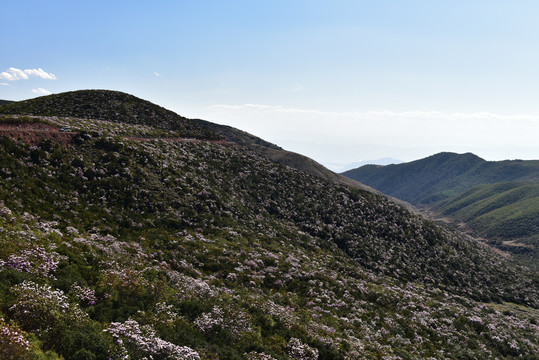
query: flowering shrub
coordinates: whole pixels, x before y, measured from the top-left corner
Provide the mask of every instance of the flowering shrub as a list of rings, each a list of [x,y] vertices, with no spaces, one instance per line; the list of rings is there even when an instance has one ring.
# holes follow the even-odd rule
[[[85,305],[95,305],[97,301],[97,299],[95,295],[95,291],[87,287],[82,287],[76,284],[72,284],[71,290],[82,304]]]
[[[174,281],[178,290],[178,295],[183,299],[188,299],[194,297],[210,298],[216,296],[216,292],[208,283],[208,282],[201,279],[194,278],[171,272],[168,273],[172,281]]]
[[[307,345],[303,343],[297,338],[291,338],[289,342],[287,347],[287,351],[291,359],[300,360],[318,360],[318,350],[314,349]]]
[[[230,309],[226,309],[225,311],[218,306],[214,306],[211,312],[204,313],[199,317],[194,320],[194,324],[203,332],[207,332],[218,326],[233,333],[234,335],[239,336],[240,334],[251,330],[249,317],[245,312]]]
[[[50,118],[55,123],[65,122],[87,132],[76,135],[70,145],[47,142],[30,147],[0,136],[0,294],[0,312],[8,316],[10,329],[32,332],[25,340],[39,339],[41,346],[68,359],[232,358],[261,359],[380,359],[533,358],[539,352],[537,284],[529,271],[514,266],[463,235],[438,226],[377,195],[335,185],[299,171],[276,164],[239,145],[227,146],[201,141],[137,139],[137,135],[162,134],[160,129],[145,125],[71,118]]]
[[[22,271],[30,273],[37,276],[42,276],[54,278],[53,275],[58,266],[59,262],[66,257],[64,257],[55,252],[47,252],[42,246],[37,246],[34,248],[23,250],[18,254],[14,254],[9,257],[4,266],[12,268],[18,271]]]
[[[107,297],[115,299],[122,294],[128,294],[132,297],[138,297],[145,294],[148,284],[147,280],[143,277],[143,272],[133,269],[123,269],[111,268],[102,272],[100,286],[108,290]],[[113,267],[118,267],[116,263]]]
[[[147,325],[140,326],[136,320],[128,320],[123,323],[113,322],[105,331],[112,335],[124,350],[127,359],[130,359],[132,355],[136,359],[146,355],[151,357],[156,356],[163,359],[186,360],[199,360],[200,356],[196,351],[186,346],[179,346],[163,340],[158,337],[152,327]]]
[[[57,321],[61,320],[73,323],[79,323],[87,318],[87,314],[82,311],[78,306],[69,303],[66,295],[61,290],[53,290],[49,285],[40,285],[30,281],[24,281],[24,282],[11,288],[17,301],[9,309],[12,313],[14,317],[22,326],[26,331],[47,331],[56,325]]]
[[[246,360],[275,360],[275,358],[271,356],[264,353],[254,352],[256,351],[252,351],[248,353],[243,354]]]
[[[203,332],[207,332],[216,326],[223,326],[224,318],[222,310],[217,306],[215,306],[210,313],[204,313],[194,321],[195,325]]]
[[[0,216],[7,217],[5,218],[10,218],[12,214],[12,210],[5,206],[3,202],[0,202]]]
[[[30,359],[30,350],[31,344],[26,338],[22,331],[6,324],[5,325],[4,319],[0,318],[0,359],[11,360]]]

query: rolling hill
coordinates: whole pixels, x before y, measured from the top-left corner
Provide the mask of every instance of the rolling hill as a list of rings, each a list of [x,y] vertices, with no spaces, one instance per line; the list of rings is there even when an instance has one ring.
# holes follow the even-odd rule
[[[114,111],[95,110],[101,118],[86,117],[69,108],[97,109],[108,93],[87,91],[56,95],[9,106],[0,118],[0,124],[37,123],[58,128],[69,125],[69,141],[58,141],[50,134],[28,125],[22,131],[40,133],[39,143],[30,145],[16,135],[0,137],[0,354],[23,359],[218,359],[413,359],[514,358],[533,359],[539,350],[537,330],[539,281],[536,273],[513,264],[470,237],[422,218],[379,194],[341,184],[271,160],[253,146],[272,147],[241,131],[167,115],[161,125],[157,109],[146,123],[143,110],[154,106],[122,94]],[[131,114],[120,120],[116,117],[123,105]]]
[[[501,183],[480,185],[454,197],[436,204],[437,208],[459,221],[464,222],[478,234],[489,239],[491,244],[504,251],[512,254],[517,258],[531,266],[538,267],[539,251],[539,182],[503,182]]]
[[[0,109],[0,114],[17,114],[47,116],[61,116],[88,119],[104,120],[117,123],[152,126],[164,131],[174,131],[177,136],[207,139],[225,139],[230,142],[241,144],[274,161],[302,170],[331,181],[372,191],[374,190],[345,176],[334,173],[315,161],[300,154],[287,151],[260,138],[229,126],[221,125],[198,119],[188,119],[162,107],[128,94],[116,91],[100,90],[81,90],[41,97],[9,104]]]
[[[427,158],[403,164],[380,167],[365,166],[343,174],[371,186],[387,194],[403,199],[417,206],[428,205],[430,208],[464,222],[478,235],[490,239],[491,244],[514,255],[521,260],[525,260],[528,265],[537,266],[539,259],[539,203],[538,199],[539,179],[539,161],[510,160],[493,162],[484,160],[472,154],[441,153]]]

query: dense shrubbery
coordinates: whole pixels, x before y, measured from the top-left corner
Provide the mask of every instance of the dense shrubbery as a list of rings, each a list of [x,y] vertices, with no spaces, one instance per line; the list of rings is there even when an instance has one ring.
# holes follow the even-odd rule
[[[48,142],[32,147],[0,138],[0,311],[6,332],[19,341],[15,350],[30,359],[59,354],[68,359],[144,358],[165,359],[286,359],[434,358],[443,359],[533,357],[539,350],[537,316],[537,284],[530,275],[470,240],[413,215],[385,198],[362,191],[337,186],[306,174],[268,161],[241,147],[159,140],[138,142],[105,133],[110,123],[86,120],[81,126],[87,128],[68,146]],[[114,125],[115,135],[129,135],[129,126]]]

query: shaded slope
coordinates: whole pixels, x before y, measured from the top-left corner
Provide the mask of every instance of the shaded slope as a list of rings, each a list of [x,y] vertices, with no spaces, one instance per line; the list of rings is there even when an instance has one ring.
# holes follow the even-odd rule
[[[459,155],[451,153],[440,153],[424,159],[402,164],[383,166],[369,165],[345,172],[343,174],[387,194],[415,204],[429,203],[434,202],[457,193],[466,186],[453,181],[486,161],[472,154]]]
[[[0,106],[12,103],[15,101],[3,100],[0,99]]]
[[[387,194],[410,202],[414,204],[430,204],[456,195],[477,185],[510,181],[527,181],[539,178],[539,161],[524,161],[520,160],[491,162],[484,160],[471,153],[464,154],[446,153],[440,153],[429,157],[403,164],[383,166],[367,165],[342,174],[352,178]]]
[[[337,174],[331,171],[315,161],[303,155],[285,150],[258,137],[252,135],[241,130],[228,126],[216,124],[203,120],[194,120],[200,123],[201,126],[219,134],[228,141],[242,145],[271,160],[290,167],[307,172],[323,179],[331,181],[338,184],[351,186],[374,192],[375,190],[343,175]]]

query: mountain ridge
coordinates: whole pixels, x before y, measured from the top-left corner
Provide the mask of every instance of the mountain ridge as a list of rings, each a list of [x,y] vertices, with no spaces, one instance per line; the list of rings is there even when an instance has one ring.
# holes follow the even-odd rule
[[[471,153],[461,154],[443,152],[421,159],[406,163],[383,166],[367,165],[341,174],[356,179],[364,179],[366,184],[372,186],[385,193],[415,204],[427,204],[439,201],[471,188],[477,185],[507,181],[525,181],[539,179],[539,160],[519,160],[487,161]]]
[[[4,100],[0,99],[0,106],[8,104],[15,102],[16,101]]]

